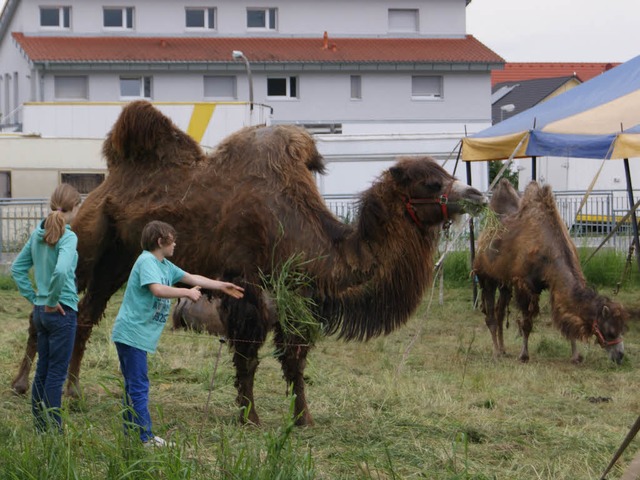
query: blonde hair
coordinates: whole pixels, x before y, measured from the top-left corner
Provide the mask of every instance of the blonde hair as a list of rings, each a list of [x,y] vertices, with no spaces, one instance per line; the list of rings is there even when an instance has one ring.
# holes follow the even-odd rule
[[[63,213],[72,211],[74,207],[80,204],[81,200],[79,192],[72,186],[63,182],[56,188],[51,197],[50,202],[50,207],[52,211],[47,217],[44,222],[45,233],[44,240],[48,245],[53,246],[57,243],[60,238],[64,233],[66,225],[66,220]]]

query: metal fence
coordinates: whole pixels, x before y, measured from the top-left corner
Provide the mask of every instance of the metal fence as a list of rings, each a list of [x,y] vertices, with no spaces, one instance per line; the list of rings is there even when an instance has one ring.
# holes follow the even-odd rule
[[[580,210],[585,192],[556,192],[555,196],[558,210],[577,246],[597,246],[614,228],[617,222],[625,216],[631,206],[626,190],[611,190],[607,191],[593,191]],[[22,247],[36,226],[49,212],[48,200],[35,198],[27,199],[14,199],[0,198],[0,261],[9,262]],[[357,217],[358,203],[356,197],[331,195],[324,198],[329,209],[344,222],[350,223]],[[633,234],[631,220],[627,219],[609,240],[607,246],[624,251],[628,249]],[[469,222],[464,222],[454,227],[452,235],[447,241],[453,242],[448,248],[459,249],[467,249],[469,245]],[[474,225],[476,235],[480,232],[481,223],[477,218]],[[638,198],[638,192],[634,192],[634,198]]]

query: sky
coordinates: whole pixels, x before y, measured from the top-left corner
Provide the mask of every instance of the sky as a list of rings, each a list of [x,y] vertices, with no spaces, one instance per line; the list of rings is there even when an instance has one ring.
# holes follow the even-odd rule
[[[472,35],[509,62],[564,62],[568,63],[591,62],[624,62],[640,54],[640,0],[472,0],[467,7],[467,33]]]
[[[640,0],[472,0],[466,10],[467,18],[467,33],[475,37],[509,62],[624,62],[640,54]],[[6,1],[0,0],[0,11]]]

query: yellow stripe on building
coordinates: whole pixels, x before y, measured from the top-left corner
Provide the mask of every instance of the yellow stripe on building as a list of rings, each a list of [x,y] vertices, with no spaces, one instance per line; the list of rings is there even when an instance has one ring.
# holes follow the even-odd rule
[[[205,133],[211,119],[216,106],[216,103],[196,103],[194,106],[187,131],[187,133],[195,140],[200,143]]]

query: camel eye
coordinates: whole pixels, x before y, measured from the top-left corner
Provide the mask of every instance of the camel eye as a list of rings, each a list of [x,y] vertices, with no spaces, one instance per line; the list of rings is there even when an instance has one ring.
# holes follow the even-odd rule
[[[432,183],[427,183],[423,184],[423,187],[426,193],[429,193],[434,194],[440,192],[442,189],[442,183],[440,182],[430,182]]]

